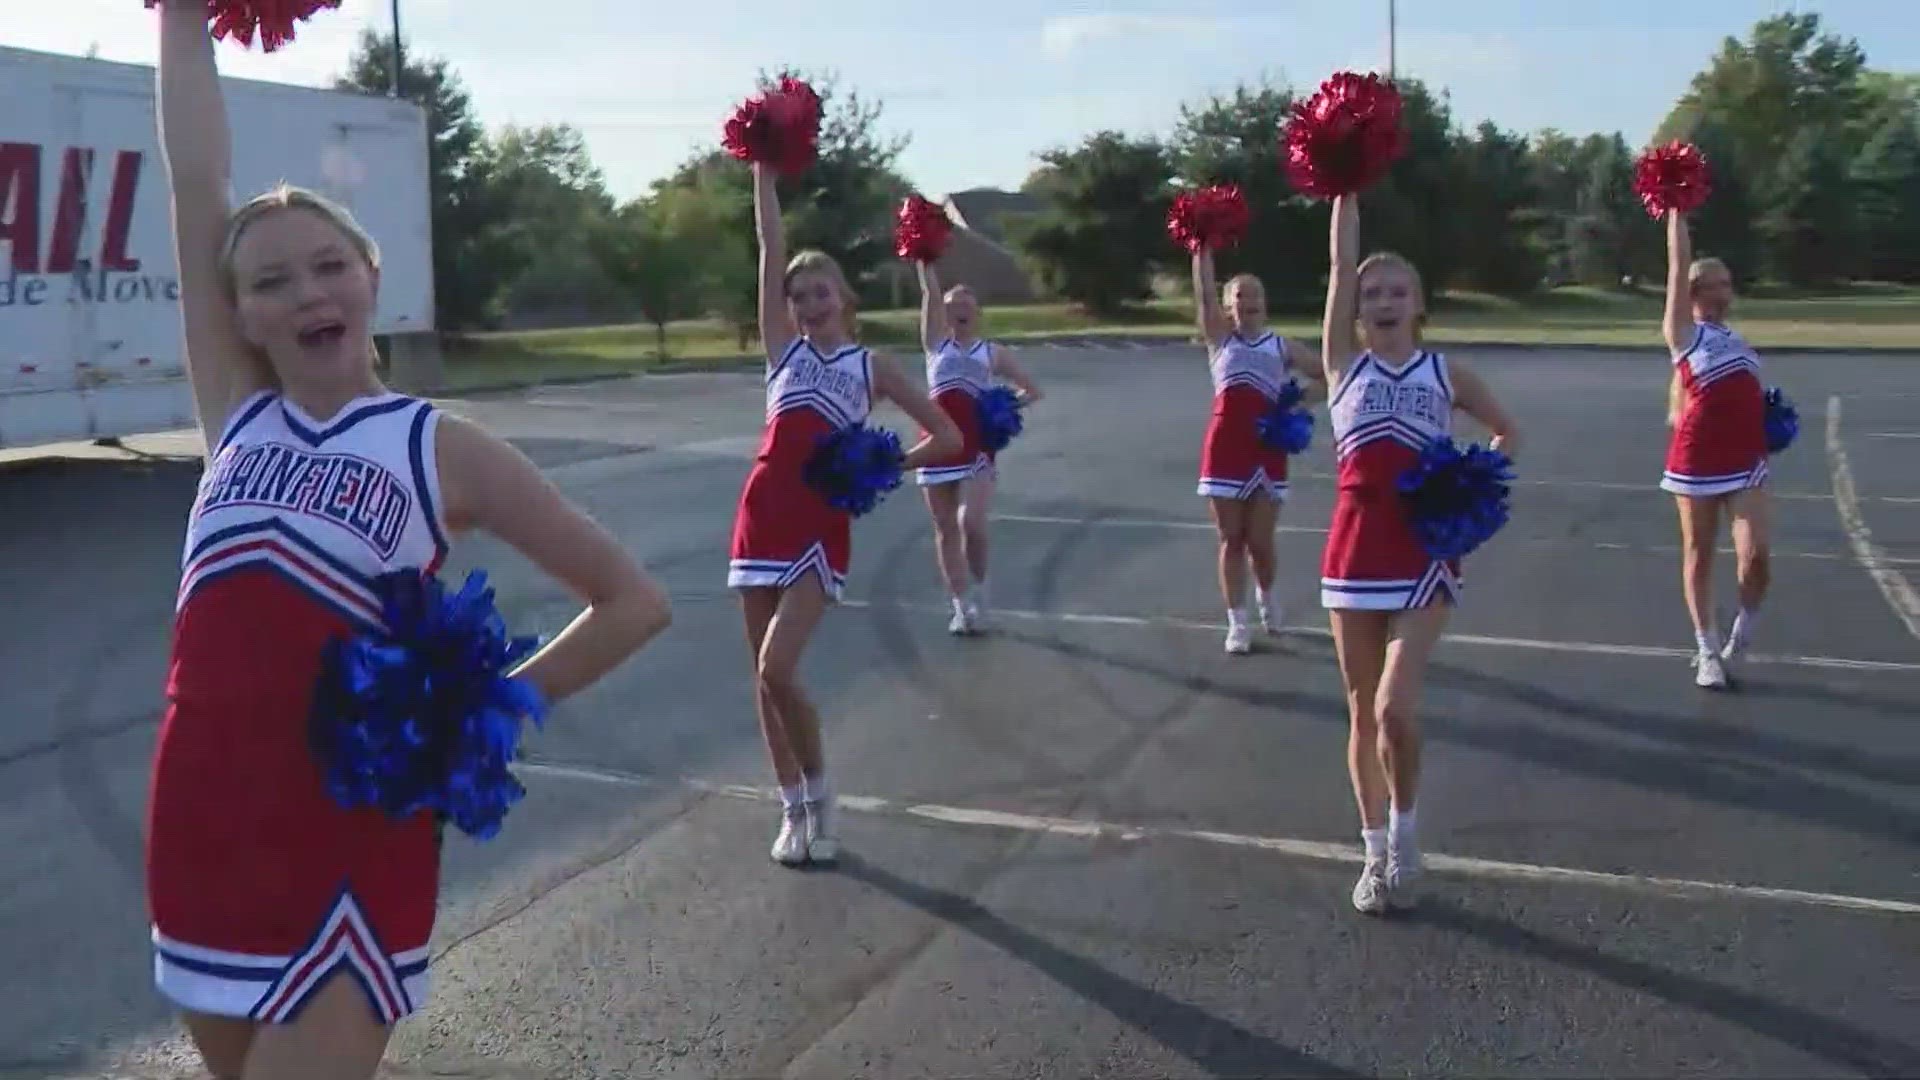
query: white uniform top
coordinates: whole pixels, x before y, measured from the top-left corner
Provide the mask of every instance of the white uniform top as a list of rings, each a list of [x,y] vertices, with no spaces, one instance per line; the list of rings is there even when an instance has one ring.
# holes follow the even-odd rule
[[[868,350],[856,344],[846,345],[825,357],[810,340],[796,337],[766,376],[766,419],[771,423],[782,413],[801,407],[814,409],[838,429],[864,422],[872,411],[871,358]]]
[[[1683,367],[1683,384],[1697,391],[1725,377],[1744,371],[1760,378],[1759,355],[1736,331],[1717,323],[1697,321],[1692,342],[1674,361]]]
[[[960,389],[976,398],[992,386],[992,345],[987,339],[979,339],[964,348],[950,337],[943,340],[926,358],[926,374],[930,397],[952,389]]]
[[[372,579],[391,570],[414,568],[436,573],[448,550],[434,439],[440,414],[429,402],[391,392],[355,400],[323,424],[277,392],[261,391],[242,402],[212,454],[189,516],[176,612],[185,606],[197,588],[227,571],[262,566],[286,576],[321,603],[365,625],[379,626],[382,608],[372,589]]]
[[[1247,385],[1259,390],[1270,400],[1277,400],[1283,384],[1287,381],[1289,362],[1284,340],[1269,331],[1250,341],[1241,336],[1238,331],[1232,331],[1213,348],[1208,362],[1215,396],[1236,385]]]
[[[1330,424],[1335,441],[1336,458],[1343,463],[1359,449],[1379,439],[1391,439],[1417,451],[1439,436],[1451,434],[1453,394],[1443,355],[1423,350],[1397,370],[1367,351],[1349,365],[1331,395],[1329,404]]]

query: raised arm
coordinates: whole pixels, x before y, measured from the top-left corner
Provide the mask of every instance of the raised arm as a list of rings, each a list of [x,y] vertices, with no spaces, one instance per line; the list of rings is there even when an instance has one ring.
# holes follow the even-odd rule
[[[760,255],[759,270],[759,319],[762,342],[770,362],[776,362],[796,335],[786,302],[785,289],[786,249],[776,181],[763,163],[751,164],[755,205],[755,223]]]
[[[1197,325],[1204,340],[1210,350],[1226,337],[1229,330],[1228,321],[1220,306],[1212,249],[1202,247],[1192,254],[1192,282],[1196,306]]]
[[[888,356],[870,353],[874,388],[878,396],[892,401],[929,434],[907,451],[905,468],[916,468],[928,461],[950,456],[964,448],[959,430],[947,413]]]
[[[921,294],[920,329],[923,350],[930,355],[946,337],[948,332],[938,273],[934,265],[929,262],[920,262],[916,265]]]
[[[1678,354],[1690,347],[1694,334],[1688,276],[1692,258],[1690,230],[1683,212],[1669,210],[1667,218],[1668,267],[1663,332],[1671,353]]]
[[[1359,232],[1358,202],[1355,194],[1335,197],[1330,227],[1330,264],[1326,307],[1323,319],[1322,360],[1323,373],[1329,386],[1337,385],[1345,365],[1355,358],[1359,351],[1355,328],[1357,295]]]
[[[163,161],[170,185],[175,249],[181,283],[180,301],[189,381],[207,452],[211,453],[236,405],[249,393],[275,384],[271,372],[237,332],[232,303],[221,272],[222,248],[230,213],[231,135],[207,25],[207,11],[203,0],[167,0],[160,13],[160,43],[156,92]]]

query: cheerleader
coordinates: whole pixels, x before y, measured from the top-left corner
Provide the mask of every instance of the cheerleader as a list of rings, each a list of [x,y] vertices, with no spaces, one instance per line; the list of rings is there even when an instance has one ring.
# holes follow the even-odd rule
[[[455,537],[478,528],[513,546],[585,601],[585,612],[516,671],[551,702],[591,685],[668,624],[668,599],[615,540],[570,503],[509,444],[423,400],[388,392],[376,378],[371,334],[380,264],[376,245],[345,211],[313,193],[282,187],[230,209],[231,137],[201,0],[172,0],[161,15],[158,85],[160,131],[171,195],[189,379],[208,459],[188,521],[161,726],[150,787],[145,865],[157,988],[179,1011],[209,1073],[217,1078],[372,1077],[395,1023],[424,1006],[438,885],[438,828],[430,810],[398,819],[376,809],[344,809],[330,797],[308,739],[309,715],[327,644],[380,621],[370,580],[388,571],[438,571]]]
[[[1764,395],[1756,352],[1724,322],[1734,297],[1730,269],[1717,258],[1692,259],[1689,227],[1683,212],[1667,213],[1669,266],[1663,332],[1674,361],[1667,408],[1671,433],[1661,488],[1675,495],[1682,543],[1683,595],[1696,633],[1695,683],[1702,688],[1721,689],[1729,685],[1729,667],[1748,646],[1755,619],[1770,582],[1768,472]],[[1722,509],[1731,520],[1740,605],[1723,648],[1712,603],[1713,573]]]
[[[1251,652],[1253,629],[1245,609],[1247,570],[1251,564],[1259,625],[1267,634],[1278,635],[1285,615],[1270,596],[1275,574],[1274,533],[1279,510],[1287,495],[1288,454],[1261,442],[1258,421],[1297,371],[1292,344],[1267,328],[1263,283],[1252,274],[1237,274],[1217,293],[1212,249],[1201,246],[1191,258],[1199,328],[1207,344],[1214,403],[1203,444],[1198,494],[1207,497],[1218,536],[1218,578],[1229,621],[1224,649],[1233,655]],[[1308,369],[1303,405],[1325,395],[1324,374]]]
[[[971,634],[982,628],[986,598],[989,505],[997,479],[995,452],[982,447],[978,397],[999,378],[1015,386],[1021,406],[1038,401],[1042,394],[1006,347],[978,336],[980,307],[970,288],[958,284],[942,294],[936,268],[930,262],[917,263],[921,294],[921,339],[925,353],[929,391],[959,430],[964,445],[959,453],[918,468],[916,475],[935,525],[935,547],[939,568],[954,610],[947,629],[955,635]]]
[[[1512,421],[1477,374],[1420,345],[1425,316],[1420,275],[1398,255],[1378,252],[1356,267],[1359,235],[1358,199],[1348,194],[1335,199],[1330,244],[1332,265],[1324,323],[1323,358],[1337,463],[1337,497],[1322,565],[1322,603],[1328,610],[1350,714],[1348,765],[1361,820],[1365,861],[1351,900],[1358,911],[1374,915],[1410,900],[1421,862],[1415,834],[1415,809],[1421,749],[1417,710],[1426,661],[1460,595],[1460,567],[1430,558],[1416,539],[1396,484],[1429,440],[1451,432],[1451,411],[1458,408],[1492,429],[1491,447],[1512,454],[1516,440]]]
[[[854,341],[854,295],[837,263],[820,251],[802,251],[787,262],[775,177],[757,161],[752,168],[760,259],[759,322],[768,357],[765,435],[741,493],[732,535],[728,585],[740,591],[748,641],[754,661],[757,712],[782,795],[783,817],[770,856],[784,865],[834,861],[839,848],[830,817],[832,800],[824,767],[818,716],[798,681],[799,658],[828,604],[840,600],[850,560],[850,516],[832,505],[803,478],[818,437],[866,421],[879,398],[891,400],[930,433],[905,454],[905,469],[954,455],[962,445],[960,434],[944,411],[888,358],[872,353]]]

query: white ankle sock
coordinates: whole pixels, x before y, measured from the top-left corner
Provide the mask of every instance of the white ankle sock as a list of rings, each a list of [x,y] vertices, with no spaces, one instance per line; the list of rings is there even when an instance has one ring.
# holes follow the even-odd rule
[[[1361,833],[1367,861],[1380,861],[1386,858],[1388,850],[1388,829],[1368,829],[1363,827]]]

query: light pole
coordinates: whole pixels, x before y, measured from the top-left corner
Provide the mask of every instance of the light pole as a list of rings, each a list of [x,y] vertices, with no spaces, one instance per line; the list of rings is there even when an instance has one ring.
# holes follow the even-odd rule
[[[1390,80],[1394,77],[1397,67],[1397,7],[1396,0],[1388,0],[1388,75]]]
[[[393,36],[392,64],[390,75],[390,97],[399,98],[401,91],[401,77],[403,68],[401,39],[400,0],[391,0],[391,13]]]

